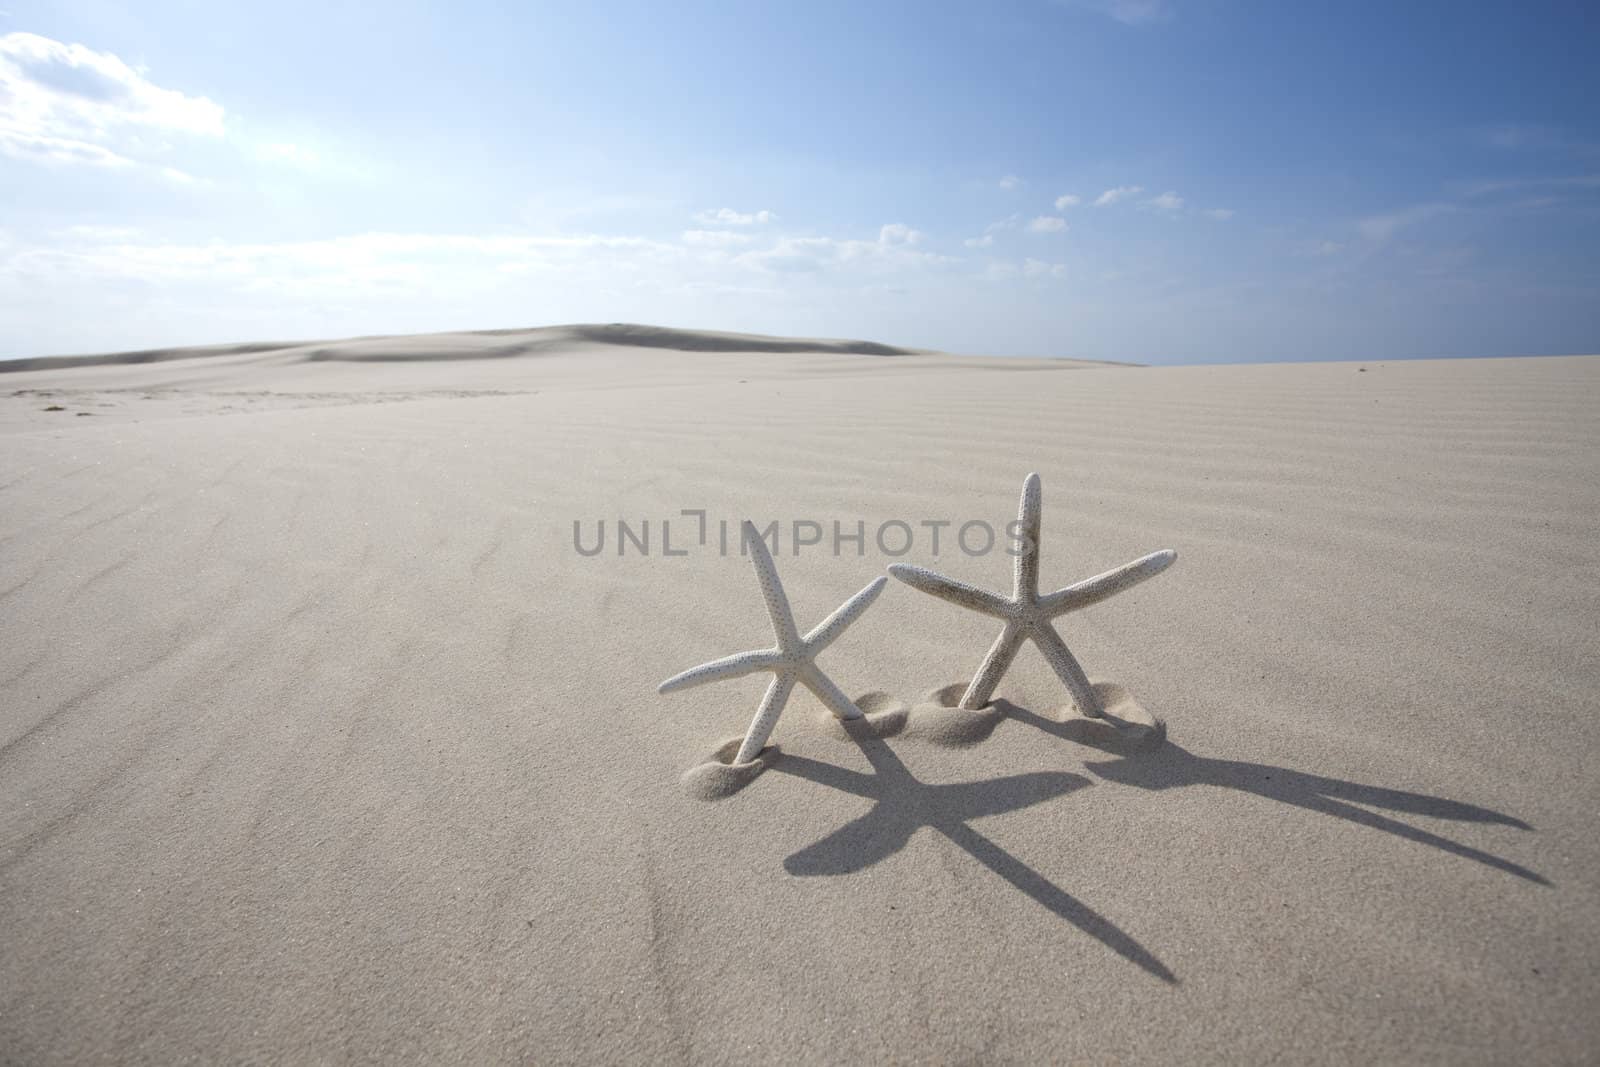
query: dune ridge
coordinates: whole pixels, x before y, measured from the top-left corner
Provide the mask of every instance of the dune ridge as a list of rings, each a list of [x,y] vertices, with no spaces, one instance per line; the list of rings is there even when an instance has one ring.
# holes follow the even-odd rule
[[[160,348],[116,353],[55,356],[0,360],[0,374],[97,366],[124,366],[203,358],[279,354],[306,361],[388,361],[515,358],[585,344],[698,352],[826,353],[881,356],[930,355],[934,352],[859,340],[793,338],[618,323],[447,332],[430,334],[365,336],[334,341],[255,342]]]

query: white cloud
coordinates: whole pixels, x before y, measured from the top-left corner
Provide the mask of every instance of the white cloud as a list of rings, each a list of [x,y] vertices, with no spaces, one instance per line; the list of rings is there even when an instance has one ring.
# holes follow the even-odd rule
[[[314,240],[248,243],[193,243],[127,240],[113,230],[100,237],[92,230],[76,232],[69,244],[26,248],[0,264],[0,274],[23,275],[50,282],[136,279],[147,285],[214,284],[233,291],[290,293],[323,299],[325,294],[394,294],[405,291],[431,294],[438,288],[470,289],[483,286],[489,278],[513,272],[546,270],[567,277],[575,268],[594,267],[604,277],[644,262],[678,263],[685,253],[682,248],[636,237],[593,235],[553,237],[512,234],[430,234],[377,232]]]
[[[776,220],[777,216],[768,210],[745,213],[724,207],[719,209],[702,211],[694,216],[695,220],[707,225],[720,226],[741,226],[764,225]]]
[[[1143,186],[1121,186],[1105,190],[1093,203],[1098,207],[1111,206],[1125,199],[1135,196],[1143,191]]]
[[[1455,206],[1447,203],[1424,203],[1389,214],[1369,217],[1358,221],[1357,228],[1362,236],[1374,243],[1385,243],[1401,230],[1418,224],[1435,217],[1455,210]]]
[[[903,224],[885,224],[880,230],[879,243],[886,245],[914,245],[920,243],[924,236],[921,232]]]
[[[261,143],[256,148],[257,155],[266,161],[287,164],[307,169],[316,169],[320,162],[320,155],[313,150],[297,144],[285,142]]]
[[[843,266],[859,267],[876,270],[918,268],[953,262],[951,257],[914,248],[925,238],[922,233],[902,224],[889,224],[881,227],[876,240],[844,239],[828,237],[783,237],[772,248],[749,251],[737,257],[736,262],[745,268],[767,273],[810,273]]]
[[[1057,211],[1064,211],[1081,203],[1081,198],[1073,194],[1063,194],[1056,199],[1054,203]]]
[[[213,101],[157,86],[114,54],[94,51],[80,44],[67,44],[34,34],[18,32],[0,37],[0,151],[15,158],[113,168],[131,166],[149,147],[141,132],[217,137],[225,133],[225,110]]]
[[[1029,232],[1038,233],[1050,233],[1064,231],[1067,227],[1066,221],[1058,216],[1039,216],[1029,222],[1027,228]]]
[[[1173,17],[1173,10],[1168,0],[1057,0],[1065,6],[1091,11],[1130,26],[1143,26],[1167,21]]]
[[[1023,278],[1036,279],[1050,277],[1059,278],[1065,275],[1064,265],[1027,257],[1020,263],[1002,260],[990,260],[978,276],[982,280],[999,282]]]
[[[1227,221],[1234,217],[1235,211],[1231,209],[1217,208],[1209,209],[1204,212],[1210,218],[1220,221]]]
[[[754,240],[753,235],[727,230],[689,230],[682,233],[683,244],[696,247],[723,249],[747,244]]]
[[[981,248],[992,247],[994,240],[992,233],[986,233],[980,237],[969,238],[964,241],[965,246],[971,248]]]
[[[1023,183],[1022,179],[1014,175],[1008,174],[999,179],[998,186],[1003,190],[1008,191],[1012,191],[1020,187]]]
[[[1173,212],[1182,208],[1185,200],[1172,191],[1167,191],[1160,195],[1144,201],[1147,205],[1158,210]]]
[[[55,236],[74,240],[101,241],[124,241],[133,239],[139,236],[141,232],[137,227],[110,225],[86,224],[76,224],[53,232]]]

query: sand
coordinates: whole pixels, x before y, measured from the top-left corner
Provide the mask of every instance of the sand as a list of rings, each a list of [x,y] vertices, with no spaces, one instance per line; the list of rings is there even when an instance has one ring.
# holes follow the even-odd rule
[[[211,350],[0,375],[0,1061],[21,1063],[340,1062],[1592,1062],[1600,1043],[1600,674],[1594,654],[1600,625],[1600,358],[1134,368],[790,344],[788,351],[653,330],[570,329]],[[923,520],[1008,522],[1028,470],[1045,480],[1043,586],[1053,589],[1163,546],[1180,553],[1169,573],[1060,623],[1090,679],[1166,723],[1165,742],[1141,751],[1088,743],[1037,650],[1020,653],[983,730],[842,728],[803,690],[790,700],[760,774],[717,800],[683,780],[749,724],[764,674],[661,698],[658,682],[770,631],[749,560],[716,552],[717,520],[784,523],[778,565],[798,620],[809,626],[898,559],[994,590],[1008,587],[1010,557],[930,551]],[[884,720],[968,681],[993,636],[991,621],[894,584],[819,662]],[[793,521],[866,523],[866,551],[791,550]],[[617,519],[652,522],[651,555],[615,554]],[[871,531],[898,518],[918,532],[910,555],[880,553]],[[603,518],[608,547],[590,558],[572,540]],[[707,509],[708,546],[681,510]],[[663,518],[682,557],[660,554]]]

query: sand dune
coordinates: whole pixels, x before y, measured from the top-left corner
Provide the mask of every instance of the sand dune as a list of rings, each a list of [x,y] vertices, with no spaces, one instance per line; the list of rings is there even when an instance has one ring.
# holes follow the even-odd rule
[[[270,347],[13,371],[0,398],[0,930],[0,1059],[19,1062],[438,1061],[1586,1062],[1600,1042],[1600,844],[1596,837],[1600,603],[1599,358],[1131,369],[820,348],[723,351],[724,337],[568,329]],[[1139,753],[1080,743],[1056,679],[1032,648],[1017,657],[986,729],[953,746],[928,735],[839,730],[809,693],[791,698],[768,770],[725,799],[699,800],[681,778],[747,725],[765,679],[754,677],[660,698],[657,682],[769,632],[749,561],[717,553],[717,522],[781,522],[780,568],[798,619],[812,624],[897,558],[1003,590],[1011,560],[951,549],[952,532],[969,518],[1004,525],[1027,470],[1044,479],[1044,583],[1056,588],[1161,546],[1179,550],[1173,570],[1062,624],[1089,674],[1166,720],[1166,743]],[[829,676],[880,713],[968,679],[994,635],[986,621],[894,584],[824,657]],[[795,521],[867,531],[862,554],[792,546]],[[914,550],[890,557],[872,534],[896,519],[914,530]],[[546,344],[536,359],[416,357]],[[650,528],[651,554],[617,549],[617,521]],[[609,533],[600,555],[575,551],[573,522]],[[951,521],[936,559],[923,521]],[[662,556],[663,522],[684,556]]]
[[[64,369],[93,366],[122,366],[182,360],[261,355],[281,356],[273,362],[458,360],[507,358],[599,345],[705,352],[829,353],[886,356],[929,354],[925,351],[863,341],[791,338],[615,323],[520,329],[505,329],[417,335],[367,337],[333,341],[258,342],[152,349],[109,354],[43,357],[0,361],[0,373]]]

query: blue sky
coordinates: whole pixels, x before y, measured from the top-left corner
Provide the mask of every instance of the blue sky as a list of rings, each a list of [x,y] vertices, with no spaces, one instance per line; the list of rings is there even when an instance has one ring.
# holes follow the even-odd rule
[[[0,0],[0,358],[218,341],[615,321],[869,339],[962,351],[1171,362],[1600,352],[1600,9],[1591,4],[1387,3],[1294,4],[1191,0],[474,4],[283,2],[240,9],[199,0]]]

